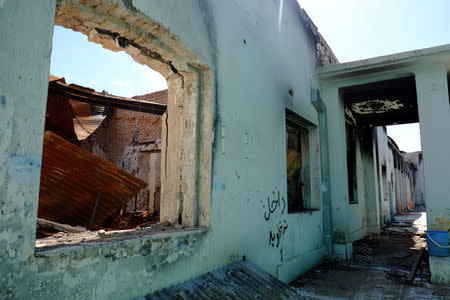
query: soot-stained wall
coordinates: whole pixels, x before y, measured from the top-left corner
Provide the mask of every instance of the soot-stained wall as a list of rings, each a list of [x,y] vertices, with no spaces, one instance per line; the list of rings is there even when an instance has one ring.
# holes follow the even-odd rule
[[[192,0],[178,1],[110,0],[100,1],[46,0],[35,2],[4,0],[0,2],[0,39],[9,43],[0,43],[0,59],[3,66],[0,70],[0,263],[0,292],[3,297],[130,299],[210,271],[245,256],[280,279],[289,281],[324,258],[322,216],[320,201],[318,164],[317,113],[310,101],[310,88],[316,88],[317,40],[306,25],[297,1],[212,1]],[[176,234],[162,234],[144,239],[134,239],[107,244],[57,249],[35,253],[34,242],[47,85],[49,69],[52,33],[55,17],[55,4],[84,12],[80,19],[93,16],[91,22],[105,28],[140,29],[139,17],[133,19],[130,14],[143,16],[154,25],[151,29],[157,40],[173,46],[176,51],[165,53],[163,57],[181,61],[184,55],[196,63],[171,67],[192,71],[200,77],[200,84],[207,83],[198,91],[212,94],[212,101],[195,107],[170,93],[171,88],[185,89],[180,78],[186,73],[173,73],[164,61],[167,79],[178,79],[177,84],[169,82],[169,106],[176,104],[195,109],[212,106],[210,122],[203,113],[197,120],[175,121],[170,115],[168,121],[182,128],[196,122],[206,125],[212,121],[212,130],[204,136],[200,154],[193,152],[184,153],[183,161],[194,162],[193,157],[208,157],[208,139],[212,138],[212,171],[200,163],[201,184],[212,178],[210,195],[205,196],[209,189],[200,189],[197,200],[202,207],[210,205],[210,210],[200,210],[199,217],[208,227],[207,231],[192,231]],[[286,208],[285,108],[295,112],[310,123],[310,155],[311,201],[317,203],[318,210],[288,215]],[[188,179],[180,187],[192,194],[197,190]],[[211,78],[191,70],[204,70],[206,66],[211,69]],[[153,37],[145,34],[146,27],[140,31],[142,40],[151,41]],[[178,141],[185,145],[192,143],[188,135]],[[93,24],[86,23],[76,28],[81,31]],[[191,95],[192,85],[186,83],[187,95]],[[130,46],[126,49],[130,54],[137,49]],[[195,164],[184,164],[197,169]],[[210,170],[210,177],[203,174]]]

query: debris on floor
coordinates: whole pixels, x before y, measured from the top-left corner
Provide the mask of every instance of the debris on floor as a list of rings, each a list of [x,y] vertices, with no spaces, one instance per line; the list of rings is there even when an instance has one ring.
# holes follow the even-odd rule
[[[391,224],[383,228],[379,235],[371,235],[353,243],[353,258],[349,260],[325,263],[304,274],[291,283],[302,295],[311,297],[315,299],[445,299],[450,299],[450,287],[435,285],[430,283],[430,273],[428,263],[428,251],[421,251],[425,244],[424,232],[426,228],[426,214],[422,207],[417,210],[397,215]]]
[[[37,218],[37,238],[41,238],[45,237],[50,236],[58,232],[73,233],[85,232],[86,228],[79,226],[72,226],[51,221],[40,218]]]

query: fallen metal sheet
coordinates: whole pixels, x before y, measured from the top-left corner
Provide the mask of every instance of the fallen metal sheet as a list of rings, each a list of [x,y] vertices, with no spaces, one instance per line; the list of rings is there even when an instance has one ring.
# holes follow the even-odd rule
[[[60,93],[55,93],[54,89],[49,89],[47,103],[45,129],[53,132],[76,145],[79,140],[83,140],[90,136],[101,124],[106,117],[106,110],[105,106],[97,105],[89,103],[73,100]],[[49,83],[49,87],[60,84],[67,85],[64,78],[59,78],[50,74]],[[95,90],[78,86],[75,87],[86,92],[95,92]]]
[[[74,114],[72,107],[65,97],[49,92],[48,94],[46,112],[45,129],[53,132],[71,142],[78,142],[77,136],[74,130],[74,124],[73,120]],[[59,79],[55,79],[56,80],[64,81],[64,79]]]
[[[44,137],[38,217],[56,222],[75,226],[79,225],[90,229],[91,222],[94,229],[100,228],[105,219],[115,213],[148,184],[119,168],[112,163],[98,157],[80,148],[49,131],[45,131]]]
[[[241,261],[222,268],[182,283],[161,290],[137,299],[150,299],[154,300],[159,299],[232,299],[309,299],[298,294],[295,289],[280,281],[249,261]]]

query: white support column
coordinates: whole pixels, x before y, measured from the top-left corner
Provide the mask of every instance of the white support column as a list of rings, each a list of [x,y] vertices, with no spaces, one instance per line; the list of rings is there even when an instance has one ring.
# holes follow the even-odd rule
[[[450,226],[450,185],[449,183],[450,161],[448,157],[450,153],[450,140],[449,136],[450,128],[450,109],[447,82],[447,74],[444,66],[434,66],[424,70],[416,71],[416,83],[422,146],[424,165],[425,185],[427,209],[428,228],[432,230],[447,230]]]
[[[448,89],[447,82],[447,72],[444,66],[429,66],[425,69],[416,71],[416,84],[422,146],[424,166],[425,186],[427,210],[427,224],[429,230],[436,230],[447,231],[450,226],[450,186],[449,182],[450,162],[448,158],[450,151],[450,141],[449,137],[450,127],[450,110]],[[429,263],[430,261],[431,280],[433,283],[446,284],[450,284],[450,257],[438,257],[430,256]]]

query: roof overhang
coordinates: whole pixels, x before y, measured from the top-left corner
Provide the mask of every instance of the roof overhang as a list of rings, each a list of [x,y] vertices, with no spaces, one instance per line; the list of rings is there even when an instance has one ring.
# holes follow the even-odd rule
[[[317,68],[317,75],[320,80],[341,80],[346,81],[349,79],[359,79],[364,81],[365,77],[369,83],[371,75],[379,75],[386,74],[382,80],[404,77],[413,73],[416,68],[426,65],[433,64],[438,64],[445,65],[448,71],[450,68],[450,44],[445,45],[410,51],[367,59],[344,63],[324,66]]]
[[[317,68],[317,77],[321,86],[321,90],[329,88],[338,90],[345,107],[346,114],[349,119],[363,126],[380,126],[418,122],[418,112],[415,79],[415,75],[418,71],[437,66],[450,70],[450,44],[441,46],[405,52],[346,63],[325,66]]]

